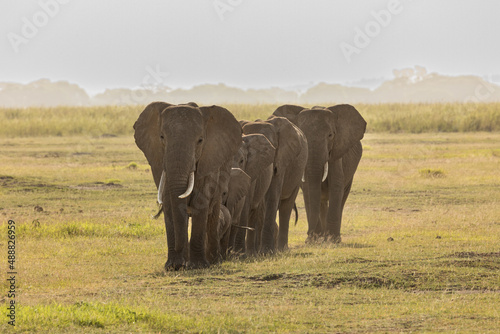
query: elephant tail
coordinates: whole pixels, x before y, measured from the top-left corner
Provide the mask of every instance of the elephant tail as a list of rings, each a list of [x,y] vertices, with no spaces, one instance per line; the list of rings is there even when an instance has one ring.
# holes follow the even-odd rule
[[[164,205],[160,204],[160,207],[158,211],[155,215],[152,216],[153,219],[158,219],[159,217],[163,211],[163,206]]]
[[[294,203],[294,207],[293,208],[295,212],[295,226],[297,225],[298,219],[298,210],[296,204],[297,203]]]

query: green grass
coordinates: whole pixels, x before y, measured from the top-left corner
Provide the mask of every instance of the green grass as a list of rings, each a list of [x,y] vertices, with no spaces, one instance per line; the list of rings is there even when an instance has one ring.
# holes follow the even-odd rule
[[[299,223],[290,230],[290,250],[274,256],[228,261],[205,270],[163,272],[167,249],[163,221],[149,218],[156,212],[156,193],[149,166],[130,135],[115,137],[84,136],[0,138],[0,225],[3,260],[2,271],[6,272],[7,220],[15,220],[17,229],[17,322],[14,332],[87,333],[143,332],[148,333],[202,333],[407,332],[497,332],[500,316],[500,247],[500,184],[498,147],[500,132],[404,134],[368,133],[363,141],[365,149],[344,214],[343,244],[305,244],[306,224],[302,195],[298,197]],[[6,311],[8,283],[4,279],[0,285],[3,297],[0,307]],[[5,317],[0,323],[0,333],[13,332]],[[445,177],[426,177],[440,171]]]
[[[84,135],[89,136],[132,135],[133,131],[132,126],[140,113],[145,108],[141,106],[102,106],[100,107],[64,107],[48,108],[0,109],[0,137],[9,138],[15,137],[62,136],[75,136]],[[388,104],[370,105],[360,104],[355,105],[368,123],[367,132],[417,133],[438,132],[451,132],[500,131],[500,103],[480,104]],[[224,105],[239,119],[254,120],[258,118],[267,119],[279,105]],[[335,103],[325,103],[326,106]]]

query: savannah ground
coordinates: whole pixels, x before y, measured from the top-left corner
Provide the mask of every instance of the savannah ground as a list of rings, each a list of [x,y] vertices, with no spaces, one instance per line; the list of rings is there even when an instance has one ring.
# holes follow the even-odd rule
[[[412,112],[391,116],[391,106],[362,106],[358,108],[370,125],[363,141],[365,149],[344,213],[343,244],[304,244],[307,226],[302,196],[298,196],[299,220],[297,227],[291,224],[289,251],[274,256],[228,261],[205,270],[165,272],[166,242],[163,220],[150,220],[157,208],[155,204],[156,192],[146,160],[134,143],[131,127],[142,108],[106,109],[102,112],[86,109],[0,110],[3,127],[0,137],[0,231],[2,288],[0,332],[103,332],[202,332],[295,333],[312,332],[497,332],[500,325],[500,132],[452,132],[475,130],[457,127],[460,117],[440,116],[450,132],[434,132],[438,120],[424,116],[432,106],[407,106]],[[16,223],[16,327],[7,324],[8,283],[7,279],[7,220]],[[227,107],[241,118],[255,118],[269,115],[274,106],[246,115],[247,106]],[[491,120],[476,116],[476,124],[499,126],[498,105],[488,106]],[[386,129],[377,129],[378,124],[385,124]],[[410,129],[412,123],[423,127]],[[444,110],[457,110],[437,105]],[[101,136],[110,133],[118,137]]]

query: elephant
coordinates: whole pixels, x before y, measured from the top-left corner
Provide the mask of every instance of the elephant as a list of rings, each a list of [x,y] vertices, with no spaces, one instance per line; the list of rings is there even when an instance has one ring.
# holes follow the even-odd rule
[[[271,182],[265,196],[265,214],[261,233],[257,235],[256,249],[262,253],[266,254],[288,249],[288,242],[289,220],[300,186],[307,160],[308,152],[307,139],[300,129],[284,117],[270,116],[266,121],[260,120],[244,124],[242,128],[245,135],[254,134],[263,134],[275,148],[272,166],[272,175]],[[276,217],[279,209],[279,224],[277,242],[275,241],[276,229]]]
[[[362,155],[362,147],[361,140],[364,136],[367,123],[355,108],[351,105],[343,104],[326,108],[318,106],[309,109],[294,105],[283,105],[275,110],[274,115],[285,117],[300,128],[308,140],[309,155],[302,183],[302,187],[308,223],[307,242],[320,238],[337,243],[341,241],[341,226],[343,209],[351,188],[354,175]]]
[[[219,228],[220,246],[222,257],[222,259],[226,259],[230,241],[231,229],[233,227],[239,226],[239,221],[245,202],[245,200],[249,192],[251,184],[251,178],[249,175],[239,168],[232,168],[229,180],[222,187],[222,198],[221,211],[219,221]]]
[[[238,149],[241,141],[242,131],[240,124],[228,110],[219,106],[205,106],[199,107],[193,103],[186,105],[174,105],[163,102],[153,102],[143,110],[134,125],[134,135],[136,144],[142,151],[150,164],[155,184],[158,190],[158,202],[162,205],[167,236],[168,256],[165,265],[166,270],[178,270],[182,268],[203,268],[218,260],[219,239],[217,227],[220,213],[221,193],[220,181],[225,177],[229,177],[232,160]],[[188,216],[191,216],[192,227],[190,241],[188,242]]]
[[[241,228],[232,227],[230,246],[232,251],[239,254],[254,254],[256,250],[256,243],[261,239],[257,237],[256,231],[261,231],[264,218],[265,196],[271,182],[273,173],[273,163],[275,155],[275,148],[267,138],[261,134],[251,134],[249,135],[243,135],[241,145],[233,160],[233,167],[241,169],[251,177],[251,185],[244,204],[238,224]],[[240,121],[241,125],[247,122]]]

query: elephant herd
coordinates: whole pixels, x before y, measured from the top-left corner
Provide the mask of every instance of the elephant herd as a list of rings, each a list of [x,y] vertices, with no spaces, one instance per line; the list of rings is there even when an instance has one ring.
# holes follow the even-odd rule
[[[319,239],[334,242],[341,242],[340,232],[342,213],[362,152],[361,140],[366,128],[366,122],[355,108],[349,105],[307,108],[291,105],[279,106],[267,120],[238,121],[231,112],[220,106],[199,106],[194,103],[177,105],[161,102],[153,102],[144,109],[134,125],[136,144],[142,151],[151,167],[154,181],[158,191],[157,200],[161,206],[157,216],[163,211],[167,235],[168,257],[165,270],[178,270],[182,268],[203,268],[226,258],[228,253],[243,255],[266,254],[287,249],[290,217],[294,208],[297,215],[295,201],[301,187],[303,192],[308,224],[307,242]],[[188,222],[191,216],[191,231],[189,241]]]

